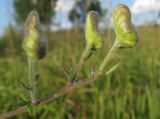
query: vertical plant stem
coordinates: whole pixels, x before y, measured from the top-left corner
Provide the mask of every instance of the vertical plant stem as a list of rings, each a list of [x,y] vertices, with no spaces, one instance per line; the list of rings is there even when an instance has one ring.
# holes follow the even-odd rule
[[[103,71],[106,66],[106,65],[109,61],[112,56],[113,49],[114,50],[115,50],[118,44],[118,41],[116,39],[112,47],[109,51],[107,55],[106,55],[99,68],[100,71]]]
[[[36,78],[35,80],[36,76],[36,69],[34,68],[36,68],[35,64],[36,66],[36,61],[32,60],[33,59],[28,59],[28,74],[29,84],[31,89],[29,91],[32,104],[34,104],[36,101]]]
[[[89,55],[90,55],[91,51],[91,46],[89,45],[87,45],[84,51],[83,52],[83,53],[78,64],[77,65],[75,70],[71,78],[71,82],[74,83],[75,79],[76,81],[77,75],[79,73],[82,66]]]

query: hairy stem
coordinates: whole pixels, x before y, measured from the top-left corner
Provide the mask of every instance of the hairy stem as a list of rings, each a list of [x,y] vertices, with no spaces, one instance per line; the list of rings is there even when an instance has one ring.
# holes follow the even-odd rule
[[[106,65],[109,61],[112,56],[112,53],[116,48],[118,44],[118,41],[116,39],[112,47],[109,51],[107,55],[106,55],[99,68],[100,71],[103,71],[106,66]]]
[[[113,45],[108,54],[107,54],[99,68],[100,69],[93,74],[95,75],[89,75],[91,76],[87,79],[83,79],[85,80],[74,82],[80,70],[82,65],[84,64],[84,62],[89,55],[90,53],[90,46],[87,46],[84,51],[81,57],[79,64],[78,64],[74,73],[72,77],[71,76],[71,81],[73,81],[74,83],[70,82],[72,83],[69,85],[68,85],[56,93],[53,94],[46,97],[42,99],[38,99],[38,101],[35,96],[35,61],[29,60],[29,80],[31,87],[32,88],[33,88],[30,92],[31,98],[31,102],[35,102],[31,104],[33,104],[33,106],[36,106],[48,103],[49,102],[64,95],[77,88],[81,87],[90,83],[94,81],[99,79],[99,77],[105,74],[106,75],[108,75],[117,69],[120,63],[118,63],[115,65],[110,69],[106,72],[105,73],[103,72],[106,65],[110,59],[112,55],[112,51],[116,48],[118,43],[117,40],[116,40]],[[2,119],[12,117],[16,115],[21,114],[27,112],[27,105],[23,105],[25,106],[18,107],[18,108],[14,110],[0,115],[0,119]]]
[[[103,74],[102,72],[98,72],[98,70],[95,74],[95,76],[91,75],[90,76],[88,79],[85,79],[81,81],[75,82],[75,83],[65,87],[61,90],[56,93],[53,94],[46,97],[42,99],[36,100],[36,102],[32,105],[36,106],[48,103],[49,102],[62,96],[72,91],[74,91],[74,89],[78,88],[91,83],[92,82],[98,80],[100,76],[104,75]],[[14,110],[0,115],[0,119],[3,119],[12,117],[17,115],[20,114],[27,112],[27,105],[23,105],[25,106],[22,106]],[[108,72],[106,72],[106,75],[108,75],[113,72],[113,71],[118,67],[114,68],[114,70],[111,70]]]
[[[36,76],[36,69],[34,68],[36,68],[35,64],[36,66],[36,61],[29,59],[28,60],[28,77],[29,81],[30,89],[29,91],[32,104],[34,104],[36,100],[36,78],[35,80]]]
[[[72,76],[71,77],[71,81],[73,84],[76,79],[77,77],[78,72],[79,73],[82,66],[89,55],[90,55],[91,51],[91,46],[89,45],[87,45],[84,51],[83,52],[83,53],[78,64],[77,65],[75,70]]]

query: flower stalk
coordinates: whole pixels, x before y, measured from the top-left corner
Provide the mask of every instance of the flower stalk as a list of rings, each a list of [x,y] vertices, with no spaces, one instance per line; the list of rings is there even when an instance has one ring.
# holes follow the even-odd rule
[[[74,83],[76,80],[78,72],[79,73],[82,66],[86,60],[90,57],[93,50],[97,50],[102,48],[103,46],[103,38],[98,26],[99,24],[99,20],[98,13],[94,11],[90,11],[87,15],[86,19],[85,32],[86,41],[87,41],[86,47],[82,54],[82,55],[78,64],[76,67],[76,68],[72,76],[71,77],[70,81],[72,82],[70,83]]]
[[[30,104],[28,104],[28,109],[32,116],[34,117],[35,115],[35,111],[34,104],[35,104],[37,100],[36,95],[36,65],[39,60],[45,57],[46,53],[47,45],[45,36],[41,29],[40,24],[39,16],[37,12],[33,10],[34,11],[31,11],[27,17],[25,24],[25,37],[22,45],[23,49],[25,52],[27,56],[28,62],[28,78],[29,88],[28,90],[30,95],[30,99],[29,100]]]
[[[91,46],[90,45],[86,45],[86,47],[83,52],[80,59],[79,63],[78,63],[74,72],[70,80],[70,83],[74,83],[74,81],[76,81],[77,76],[80,71],[81,68],[89,55],[90,55],[91,51]]]
[[[38,63],[34,60],[28,58],[28,76],[30,88],[29,92],[30,94],[31,102],[33,105],[36,101],[36,63]]]
[[[112,47],[106,55],[101,64],[99,67],[100,72],[101,71],[104,71],[104,69],[109,61],[112,57],[113,53],[113,51],[115,51],[118,45],[118,41],[116,39]]]

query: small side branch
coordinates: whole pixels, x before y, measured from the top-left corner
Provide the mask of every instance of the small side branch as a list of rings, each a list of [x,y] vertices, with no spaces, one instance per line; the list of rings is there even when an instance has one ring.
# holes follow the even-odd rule
[[[35,101],[34,106],[36,106],[48,103],[49,102],[66,94],[70,92],[71,91],[72,91],[77,88],[81,87],[90,83],[96,80],[98,80],[98,76],[102,75],[102,73],[97,72],[96,76],[92,77],[94,76],[90,76],[88,79],[84,79],[83,81],[76,82],[67,86],[61,90],[56,93],[53,94],[46,97],[45,98],[36,100],[36,103]],[[1,115],[0,114],[0,119],[3,119],[12,117],[17,115],[20,114],[27,112],[27,105],[23,105],[25,106],[22,106],[12,111],[5,113]]]
[[[73,91],[75,89],[91,83],[94,81],[98,80],[100,76],[106,76],[110,74],[118,68],[119,64],[119,63],[115,65],[112,68],[106,72],[105,73],[98,70],[94,73],[95,74],[90,75],[88,79],[80,80],[82,81],[78,80],[78,82],[72,83],[71,83],[65,87],[60,90],[56,93],[53,94],[41,99],[37,99],[35,102],[34,104],[33,102],[33,106],[37,106],[40,105],[45,104],[54,100],[55,99],[60,97],[70,92],[71,91]],[[27,112],[27,107],[28,109],[27,105],[23,105],[25,106],[22,106],[14,110],[0,115],[0,119],[3,119],[12,117],[17,115],[20,114]]]
[[[0,114],[0,119],[2,119],[9,118],[15,116],[19,114],[21,114],[27,111],[27,106],[24,106],[20,107],[12,111],[5,113],[1,115]]]

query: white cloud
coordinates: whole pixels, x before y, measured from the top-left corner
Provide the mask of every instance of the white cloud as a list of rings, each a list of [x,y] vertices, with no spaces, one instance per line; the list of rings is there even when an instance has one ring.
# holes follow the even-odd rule
[[[160,11],[160,0],[135,0],[135,2],[133,4],[132,9],[131,7],[132,12],[136,14],[148,11]]]
[[[58,0],[56,3],[55,11],[58,12],[66,12],[70,11],[73,7],[75,3],[75,0]]]

